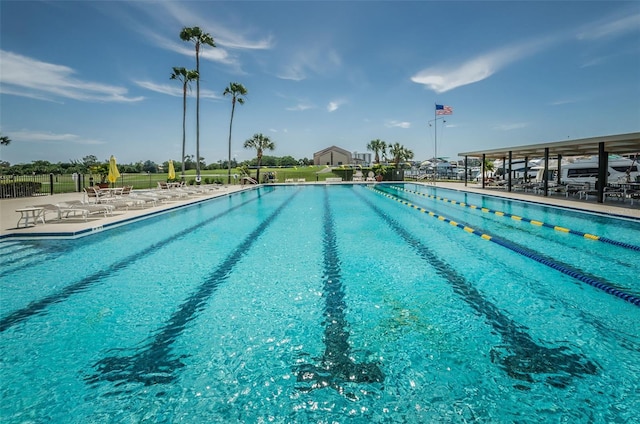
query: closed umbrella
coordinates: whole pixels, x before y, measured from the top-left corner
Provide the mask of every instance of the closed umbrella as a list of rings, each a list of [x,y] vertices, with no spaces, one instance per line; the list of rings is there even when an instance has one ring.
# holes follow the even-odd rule
[[[177,177],[175,177],[175,172],[174,165],[172,160],[169,160],[168,171],[168,178],[169,180],[173,180]]]
[[[111,183],[115,183],[120,176],[116,163],[116,158],[112,155],[110,158],[109,162],[109,166],[108,181]]]

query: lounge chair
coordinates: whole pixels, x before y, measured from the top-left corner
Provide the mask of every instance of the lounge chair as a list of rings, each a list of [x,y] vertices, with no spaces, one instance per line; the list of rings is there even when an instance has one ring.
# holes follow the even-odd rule
[[[113,211],[115,208],[115,206],[111,204],[92,204],[84,203],[81,201],[67,201],[55,204],[61,208],[72,209],[86,209],[91,214],[98,213],[102,213],[106,217],[113,215]]]
[[[247,183],[252,184],[258,184],[258,181],[249,176],[243,176],[241,179],[241,184],[244,185]]]
[[[605,187],[604,190],[604,199],[608,198],[606,197],[622,200],[624,201],[626,194],[623,189],[619,188]]]
[[[140,193],[132,192],[127,196],[135,201],[139,201],[144,202],[144,204],[148,203],[152,203],[153,206],[157,206],[157,204],[159,200],[157,197],[153,196],[148,196]]]
[[[55,213],[57,219],[61,220],[64,218],[78,217],[78,213],[86,222],[90,212],[88,209],[77,207],[70,207],[60,206],[56,204],[42,204],[38,205],[33,205],[33,207],[39,208],[43,208],[42,218],[45,223],[47,218],[47,213]]]
[[[88,187],[85,187],[84,189],[87,203],[93,203],[97,204],[101,202],[102,199],[106,197],[104,192],[101,192],[99,188],[92,186]]]
[[[145,190],[140,192],[141,195],[154,197],[161,202],[175,200],[180,196],[168,190]]]
[[[582,191],[581,189],[578,193],[579,197],[580,200],[584,196],[585,200],[588,200],[590,194],[595,196],[599,193],[598,192],[594,187],[591,187],[591,183],[587,182],[583,185]]]

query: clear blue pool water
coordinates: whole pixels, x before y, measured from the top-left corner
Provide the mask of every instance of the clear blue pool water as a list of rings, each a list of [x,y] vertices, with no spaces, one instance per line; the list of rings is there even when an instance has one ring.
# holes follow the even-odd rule
[[[0,243],[0,420],[5,423],[278,422],[296,423],[555,422],[631,423],[640,409],[640,308],[632,303],[640,292],[640,222],[412,184],[379,186],[355,185],[266,187],[221,198],[74,240],[8,240]],[[583,237],[587,233],[613,242]]]

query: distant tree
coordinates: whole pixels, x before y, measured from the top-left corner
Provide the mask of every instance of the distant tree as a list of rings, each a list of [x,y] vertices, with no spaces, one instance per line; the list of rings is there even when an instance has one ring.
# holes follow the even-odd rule
[[[486,159],[484,164],[485,166],[485,175],[483,175],[483,179],[485,179],[487,178],[487,174],[492,172],[495,168],[494,161],[487,159]]]
[[[393,156],[395,164],[396,169],[400,167],[400,164],[404,162],[413,158],[415,154],[410,150],[406,148],[402,145],[396,142],[390,148],[389,153]]]
[[[261,165],[266,166],[275,167],[279,165],[279,158],[278,158],[274,156],[264,155],[261,162]]]
[[[257,154],[257,167],[256,180],[260,182],[259,176],[260,168],[262,160],[264,150],[274,150],[275,146],[274,142],[267,136],[260,133],[256,133],[251,139],[246,140],[244,144],[244,148],[251,149],[255,149]]]
[[[198,79],[198,72],[193,70],[188,70],[183,67],[173,67],[173,72],[170,77],[170,79],[178,80],[182,83],[183,93],[183,108],[182,131],[182,140],[181,171],[181,180],[184,181],[185,177],[185,170],[184,163],[186,143],[186,126],[187,90],[191,81]]]
[[[11,141],[9,137],[7,136],[0,136],[0,145],[9,145]]]
[[[150,160],[148,160],[144,162],[142,169],[143,172],[156,173],[158,172],[158,165],[154,162]]]
[[[229,130],[228,149],[228,184],[232,183],[231,182],[231,137],[234,114],[236,102],[240,104],[244,104],[245,99],[244,98],[247,94],[247,89],[243,85],[239,83],[231,82],[228,87],[225,88],[223,95],[231,95],[232,103],[231,115],[230,122]]]
[[[380,163],[380,154],[384,157],[386,156],[386,150],[387,146],[386,142],[379,139],[375,139],[370,141],[366,146],[367,150],[375,152],[375,157],[374,161],[378,164]]]
[[[282,156],[278,161],[278,165],[281,166],[294,166],[298,164],[297,160],[291,156]]]
[[[95,165],[99,163],[99,162],[96,156],[92,155],[90,155],[83,157],[82,160],[83,165],[88,168]]]
[[[204,32],[198,27],[184,27],[180,33],[180,37],[183,41],[194,42],[195,46],[196,62],[196,70],[198,77],[196,80],[197,91],[196,98],[196,158],[199,158],[196,162],[196,181],[200,183],[200,177],[199,130],[200,95],[200,71],[199,60],[200,46],[204,44],[212,47],[216,47],[214,40],[210,34]]]
[[[185,167],[187,170],[194,169],[195,167],[194,156],[192,155],[186,155],[185,158]]]

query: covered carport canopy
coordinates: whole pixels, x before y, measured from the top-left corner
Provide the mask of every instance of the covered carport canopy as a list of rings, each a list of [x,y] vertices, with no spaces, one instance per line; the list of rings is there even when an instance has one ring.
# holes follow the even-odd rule
[[[570,140],[544,143],[458,153],[460,157],[465,157],[465,167],[466,169],[468,157],[482,158],[482,175],[484,175],[484,163],[486,159],[508,159],[511,170],[511,161],[516,158],[523,158],[527,159],[540,157],[544,158],[544,165],[547,170],[550,156],[560,157],[565,156],[599,155],[599,164],[598,181],[606,181],[607,169],[607,159],[609,154],[632,154],[640,152],[640,132]],[[605,184],[599,184],[598,191],[598,202],[602,203],[604,198],[603,192]],[[544,194],[548,196],[548,187],[547,172],[544,172]],[[508,190],[511,191],[511,172],[509,172]],[[465,184],[467,173],[465,168]]]

